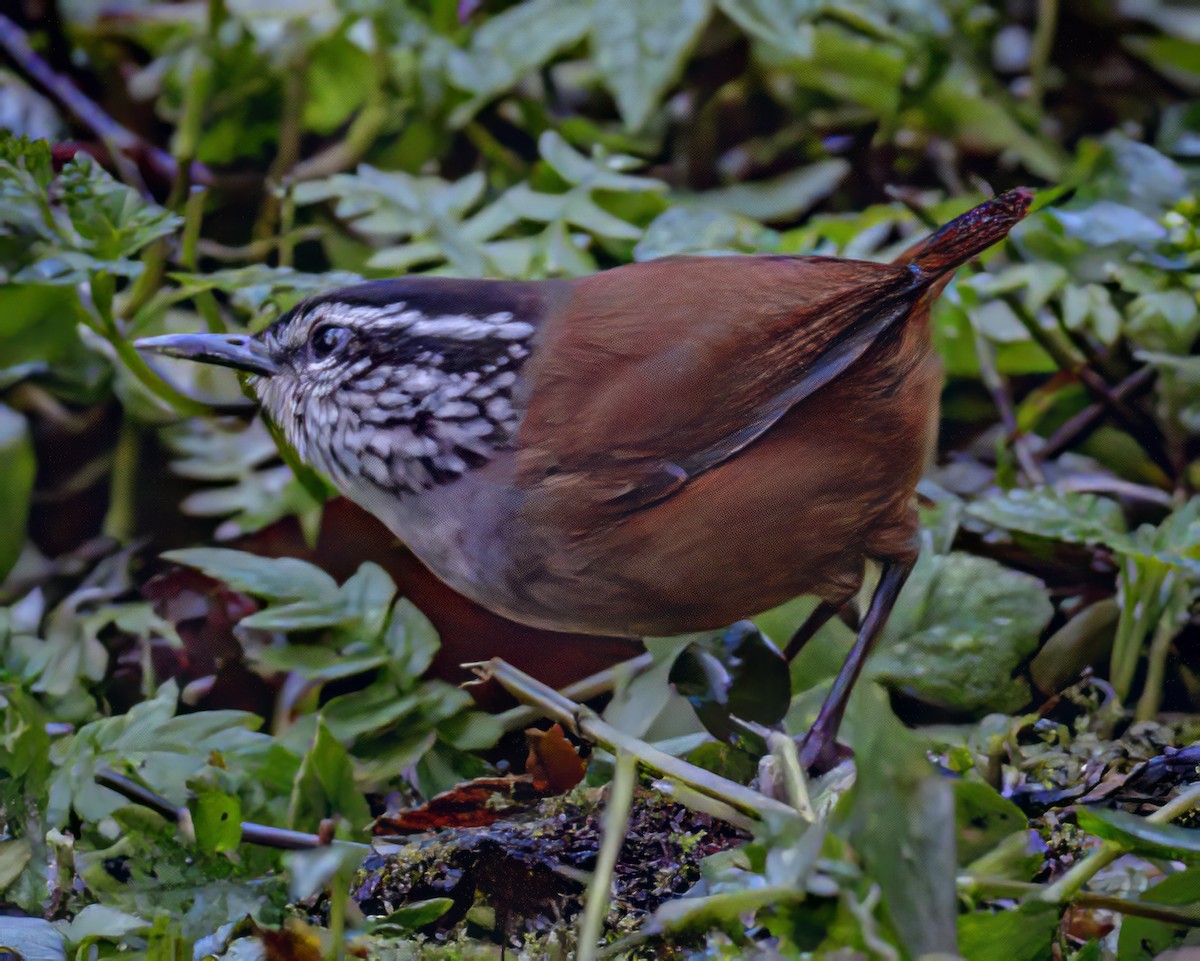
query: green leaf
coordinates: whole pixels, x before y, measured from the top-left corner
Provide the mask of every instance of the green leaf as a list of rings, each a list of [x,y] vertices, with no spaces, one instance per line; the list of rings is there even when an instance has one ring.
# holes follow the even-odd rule
[[[350,118],[351,114],[362,105],[374,79],[374,71],[369,54],[342,34],[336,34],[310,48],[305,89],[308,96],[304,106],[303,122],[306,128],[321,134],[329,134]]]
[[[967,913],[958,918],[959,950],[965,961],[1050,961],[1052,941],[1059,922],[1059,912],[1056,906],[1033,902],[1011,909],[989,913],[977,911]]]
[[[293,901],[303,901],[315,896],[333,884],[340,883],[344,888],[348,886],[351,876],[367,854],[369,849],[362,845],[341,842],[295,853],[288,858],[288,868],[291,879],[290,896]]]
[[[964,778],[954,782],[958,858],[960,865],[967,865],[990,852],[1003,840],[1016,832],[1024,832],[1029,826],[1027,818],[1013,802],[1003,797],[994,789],[980,781],[969,780]]]
[[[1181,166],[1150,145],[1132,139],[1118,131],[1112,131],[1104,137],[1104,151],[1097,160],[1089,184],[1093,195],[1127,205],[1152,218],[1157,218],[1185,197],[1189,191],[1187,174]]]
[[[330,730],[323,718],[319,718],[315,736],[297,774],[289,806],[289,824],[294,827],[303,826],[311,828],[322,818],[339,815],[347,820],[353,830],[361,830],[370,822],[370,811],[365,798],[356,786],[353,767],[346,749]]]
[[[173,273],[170,278],[180,284],[182,291],[191,295],[208,289],[228,294],[232,303],[246,314],[258,317],[258,323],[253,329],[259,329],[275,315],[289,309],[305,296],[338,287],[361,282],[362,278],[359,274],[338,270],[321,273],[307,273],[288,268],[258,264],[252,266],[213,271],[205,274]],[[294,198],[299,205],[311,186],[314,193],[323,200],[329,195],[318,190],[309,182],[295,187]],[[328,183],[317,180],[316,184]]]
[[[787,661],[767,637],[750,622],[739,622],[718,637],[704,637],[693,642],[676,658],[668,678],[678,692],[689,700],[707,730],[722,741],[735,743],[740,729],[735,718],[773,726],[782,720],[789,707],[791,688]]]
[[[643,127],[666,91],[679,76],[685,59],[712,13],[709,0],[676,0],[670,3],[645,3],[640,0],[608,0],[596,5],[592,31],[592,53],[598,73],[614,96],[627,129],[637,130]]]
[[[63,938],[69,946],[77,949],[96,940],[104,940],[122,942],[131,935],[141,932],[149,927],[149,923],[138,917],[109,906],[97,904],[90,904],[82,909],[70,922],[61,925],[60,930]]]
[[[207,786],[188,802],[198,847],[208,853],[218,853],[236,850],[240,844],[242,832],[242,806],[239,798],[214,788]]]
[[[879,649],[868,664],[873,678],[932,703],[975,714],[1012,710],[1029,700],[1028,684],[1013,678],[1013,671],[1036,649],[1041,632],[1054,612],[1044,587],[1036,578],[1004,567],[993,560],[960,553],[936,555],[924,552],[888,621]]]
[[[133,706],[125,715],[94,720],[52,745],[50,756],[55,768],[48,794],[46,820],[49,826],[65,825],[72,810],[84,821],[97,822],[130,803],[116,792],[96,786],[93,775],[101,768],[130,766],[147,785],[176,804],[185,803],[184,782],[206,764],[214,751],[232,758],[253,754],[268,745],[270,739],[254,731],[262,722],[260,717],[246,712],[219,709],[175,717],[179,687],[169,680],[149,699]]]
[[[1191,929],[1187,926],[1126,915],[1122,918],[1118,938],[1117,961],[1153,961],[1170,948]],[[1200,902],[1200,868],[1192,867],[1178,873],[1169,875],[1143,892],[1139,898],[1147,902],[1170,905],[1193,905]]]
[[[1148,857],[1195,862],[1200,861],[1200,830],[1185,828],[1170,824],[1159,824],[1120,810],[1081,806],[1077,812],[1078,825],[1084,830],[1101,838],[1119,843],[1127,850]]]
[[[968,515],[998,527],[1038,537],[1081,544],[1111,544],[1123,538],[1126,528],[1123,512],[1115,501],[1092,494],[1057,491],[1051,488],[1039,488],[1034,490],[1017,489],[992,495],[974,502],[967,506]]]
[[[475,94],[482,100],[508,89],[523,76],[546,63],[555,55],[579,42],[586,34],[594,15],[592,2],[563,3],[559,0],[526,0],[492,17],[473,34],[468,50],[453,50],[447,59],[448,78],[456,86]]]
[[[440,647],[440,638],[431,621],[406,598],[402,598],[394,605],[384,637],[384,643],[391,658],[392,670],[397,677],[407,682],[413,681],[425,673]]]
[[[983,89],[978,77],[963,65],[954,63],[934,87],[925,92],[913,109],[932,130],[977,149],[981,148],[1006,153],[1019,158],[1028,169],[1040,176],[1053,181],[1061,178],[1067,160],[1061,148],[1049,138],[1029,133],[1017,119],[1015,107],[994,89]]]
[[[21,961],[65,961],[66,956],[62,934],[49,922],[42,918],[26,917],[5,917],[0,924],[0,946]]]
[[[314,681],[329,681],[352,676],[383,666],[389,661],[385,654],[369,652],[347,655],[332,647],[290,643],[285,645],[262,648],[254,656],[255,662],[265,669],[271,671],[292,672]]]
[[[1075,210],[1056,208],[1049,211],[1063,226],[1069,236],[1076,237],[1093,246],[1099,246],[1123,244],[1138,247],[1148,247],[1166,239],[1167,231],[1159,222],[1134,208],[1106,200],[1099,200],[1084,208]]]
[[[17,838],[0,842],[0,893],[7,891],[18,879],[32,859],[33,851],[30,842],[24,838]],[[3,931],[0,931],[0,940],[3,936]]]
[[[434,898],[432,899],[409,902],[384,917],[370,919],[367,924],[368,932],[395,936],[410,934],[425,926],[434,922],[452,908],[455,902],[449,898]]]
[[[85,243],[83,248],[99,261],[109,262],[132,256],[153,241],[174,233],[182,224],[182,218],[145,199],[134,189],[117,181],[85,153],[81,152],[63,168],[60,179],[64,195],[64,205],[75,230]]]
[[[771,222],[795,219],[832,193],[850,172],[850,164],[843,159],[835,158],[811,164],[770,180],[737,184],[727,187],[711,190],[699,195],[695,201],[705,206],[761,221]]]
[[[778,235],[749,218],[688,203],[671,207],[650,223],[635,247],[634,260],[642,261],[679,254],[695,254],[721,252],[758,252],[775,248],[778,242]]]
[[[933,771],[922,746],[894,715],[884,692],[876,685],[863,683],[855,693],[848,714],[856,757],[857,780],[851,813],[851,839],[873,877],[882,888],[893,927],[911,957],[929,953],[956,954],[955,824],[953,791],[949,782]]]
[[[890,118],[898,111],[908,59],[897,46],[866,40],[838,27],[820,26],[813,33],[812,56],[782,58],[780,64],[796,82],[811,89],[821,91],[835,98],[860,104],[879,117]]]
[[[36,470],[36,464],[32,441],[25,418],[10,408],[0,404],[0,582],[2,582],[15,563],[24,544]]]
[[[18,137],[6,130],[0,132],[0,165],[26,173],[33,184],[44,191],[50,184],[54,177],[50,144],[45,140],[40,139],[32,140],[24,136]]]
[[[234,589],[273,601],[304,601],[308,603],[336,605],[338,601],[338,586],[335,580],[315,565],[292,558],[269,558],[225,548],[192,548],[166,552],[161,555],[165,560],[197,569]]]
[[[605,158],[601,156],[590,158],[579,152],[554,130],[548,130],[539,137],[538,148],[542,159],[568,184],[587,187],[594,190],[605,190],[621,192],[662,192],[665,188],[664,182],[655,179],[628,174],[621,171],[632,164],[641,165],[642,161],[629,157],[616,156]]]
[[[748,34],[768,44],[780,47],[790,55],[800,58],[807,58],[813,53],[812,24],[821,11],[821,4],[805,0],[716,0],[718,8]]]

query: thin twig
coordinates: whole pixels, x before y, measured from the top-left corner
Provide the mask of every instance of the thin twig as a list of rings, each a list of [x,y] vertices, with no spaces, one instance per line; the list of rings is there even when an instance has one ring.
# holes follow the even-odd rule
[[[991,342],[980,331],[975,330],[975,346],[982,380],[991,395],[1004,428],[1006,439],[1011,445],[1021,469],[1032,484],[1039,486],[1045,481],[1037,461],[1030,450],[1027,439],[1020,428],[1006,378],[999,371]]]
[[[109,769],[103,769],[96,772],[94,779],[97,784],[110,789],[132,801],[153,810],[165,819],[177,824],[186,823],[191,819],[187,807],[177,807],[165,798],[132,780]],[[241,842],[285,850],[302,850],[318,848],[333,843],[332,839],[323,839],[320,835],[301,832],[250,822],[242,822]],[[345,845],[354,842],[337,842]],[[355,845],[362,848],[369,845]]]
[[[695,790],[680,782],[668,779],[660,779],[652,782],[650,786],[668,800],[673,801],[696,812],[707,815],[744,831],[749,834],[754,832],[756,825],[755,820],[741,813],[726,803]]]
[[[770,812],[793,819],[800,817],[792,807],[749,788],[668,754],[639,739],[620,731],[600,718],[594,711],[567,698],[501,659],[469,665],[482,679],[492,678],[521,701],[536,706],[541,713],[611,751],[630,753],[648,769],[662,776],[675,779],[758,819]]]
[[[1124,429],[1133,437],[1168,478],[1173,478],[1176,472],[1164,444],[1161,431],[1150,417],[1130,406],[1086,360],[1043,327],[1024,303],[1010,291],[1001,297],[1034,340],[1054,361],[1061,370],[1075,375],[1090,393],[1107,408]]]
[[[564,697],[577,702],[585,702],[613,690],[622,680],[636,676],[653,665],[653,657],[649,652],[638,656],[591,675],[563,688],[560,693]],[[496,718],[506,733],[522,730],[540,719],[544,715],[537,708],[522,705],[497,714]]]
[[[119,123],[76,87],[72,81],[54,71],[31,47],[26,33],[10,17],[0,14],[0,49],[12,63],[17,72],[73,119],[78,125],[91,133],[108,146],[116,164],[122,155],[139,162],[165,184],[176,182],[179,168],[175,160],[167,152],[152,144]],[[201,163],[191,165],[190,178],[196,182],[211,183],[211,173]]]
[[[1037,458],[1044,461],[1053,458],[1068,448],[1082,442],[1103,423],[1109,409],[1104,403],[1097,402],[1089,405],[1062,424],[1046,441],[1036,453]],[[1156,371],[1147,365],[1139,369],[1116,385],[1112,391],[1113,396],[1122,401],[1132,400],[1150,387],[1156,376]]]
[[[1200,904],[1170,905],[1149,901],[1133,900],[1080,891],[1069,900],[1071,904],[1087,908],[1108,910],[1130,916],[1141,917],[1176,924],[1200,925]],[[959,893],[969,897],[988,898],[1021,899],[1038,895],[1045,890],[1045,885],[1002,878],[961,876],[957,880]]]
[[[321,239],[325,233],[324,227],[316,226],[295,228],[286,235],[274,235],[251,241],[243,245],[231,246],[206,238],[198,238],[197,243],[197,252],[206,257],[223,262],[247,262],[256,263],[265,260],[279,245],[285,241],[293,246],[303,242]]]
[[[612,883],[616,862],[628,833],[629,815],[637,777],[636,759],[631,755],[618,751],[613,777],[610,783],[602,823],[602,840],[579,929],[576,961],[594,961],[603,926],[603,922],[609,911],[612,897]]]

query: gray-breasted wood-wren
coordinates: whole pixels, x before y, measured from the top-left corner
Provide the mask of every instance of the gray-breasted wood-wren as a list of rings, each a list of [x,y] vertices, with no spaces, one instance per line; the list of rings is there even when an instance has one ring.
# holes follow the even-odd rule
[[[888,264],[809,256],[675,257],[620,267],[574,280],[504,281],[415,276],[345,287],[302,302],[258,336],[199,334],[142,339],[140,348],[244,370],[262,405],[304,460],[387,525],[435,574],[466,596],[517,621],[563,631],[615,635],[667,635],[719,627],[808,592],[823,602],[789,647],[794,650],[860,589],[867,559],[881,563],[883,572],[854,647],[804,745],[805,763],[828,765],[848,694],[916,558],[915,488],[936,438],[941,371],[930,337],[929,307],[958,266],[1004,237],[1028,210],[1033,195],[1019,188],[967,212]]]

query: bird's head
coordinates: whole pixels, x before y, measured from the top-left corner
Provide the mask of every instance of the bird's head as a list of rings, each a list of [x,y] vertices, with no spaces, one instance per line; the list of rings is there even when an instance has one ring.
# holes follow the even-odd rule
[[[340,289],[302,303],[259,334],[186,334],[147,338],[136,342],[139,349],[238,369],[251,375],[247,381],[269,417],[279,425],[302,459],[324,473],[349,497],[369,500],[374,488],[392,496],[419,491],[456,479],[510,445],[519,422],[518,373],[530,351],[535,324],[520,316],[521,299],[499,285],[468,295],[435,282],[414,286],[403,281],[384,281]]]

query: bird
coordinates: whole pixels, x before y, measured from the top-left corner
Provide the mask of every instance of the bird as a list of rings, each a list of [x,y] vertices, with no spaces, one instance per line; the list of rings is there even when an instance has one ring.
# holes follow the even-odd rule
[[[786,647],[789,657],[856,597],[871,561],[881,572],[853,646],[801,747],[801,761],[817,771],[839,760],[836,736],[851,690],[919,554],[916,487],[936,445],[942,372],[931,334],[930,306],[960,266],[1006,236],[1028,212],[1034,193],[1019,187],[983,203],[913,245],[891,263],[780,254],[676,256],[623,265],[574,279],[509,280],[413,275],[343,286],[302,301],[257,335],[204,333],[144,337],[140,350],[235,368],[299,457],[382,522],[447,586],[517,623],[575,634],[627,637],[677,635],[721,628],[807,593],[820,602]]]

